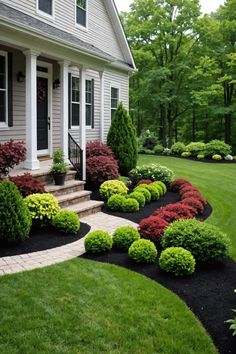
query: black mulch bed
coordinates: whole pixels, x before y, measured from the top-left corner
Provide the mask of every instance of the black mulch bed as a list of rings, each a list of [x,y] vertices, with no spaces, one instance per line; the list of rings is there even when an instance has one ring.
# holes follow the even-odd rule
[[[47,227],[41,228],[37,227],[33,227],[30,234],[29,238],[19,243],[12,245],[8,245],[0,243],[0,257],[19,255],[39,251],[46,250],[65,245],[76,241],[80,239],[86,235],[90,230],[90,226],[85,223],[81,223],[80,229],[77,234],[67,234],[61,233],[51,227]]]

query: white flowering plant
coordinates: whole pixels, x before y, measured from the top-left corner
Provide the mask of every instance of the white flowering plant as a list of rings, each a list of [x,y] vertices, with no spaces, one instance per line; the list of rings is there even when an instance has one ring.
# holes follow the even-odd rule
[[[173,180],[174,179],[174,175],[173,171],[165,166],[163,166],[159,164],[149,164],[151,165],[147,165],[139,166],[129,172],[130,179],[131,179],[133,183],[135,183],[142,179],[150,179],[154,181],[160,181],[164,183],[165,185],[169,186]]]

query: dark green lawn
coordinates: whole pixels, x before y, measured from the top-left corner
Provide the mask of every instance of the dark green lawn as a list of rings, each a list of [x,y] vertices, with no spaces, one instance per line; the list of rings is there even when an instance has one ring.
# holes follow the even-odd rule
[[[159,163],[168,167],[174,171],[176,178],[181,177],[188,179],[201,190],[202,194],[208,199],[213,208],[213,215],[206,221],[215,225],[216,225],[229,235],[232,245],[231,244],[230,255],[236,262],[236,182],[236,164],[220,164],[206,163],[169,157],[145,155],[140,155],[138,163],[139,165],[151,163]]]

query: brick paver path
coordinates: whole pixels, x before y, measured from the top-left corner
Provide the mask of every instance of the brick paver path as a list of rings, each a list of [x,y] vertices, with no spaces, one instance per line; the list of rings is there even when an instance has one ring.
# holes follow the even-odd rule
[[[0,275],[15,273],[42,267],[48,266],[53,264],[58,263],[77,257],[81,255],[85,252],[84,247],[84,238],[83,238],[75,242],[59,247],[47,250],[20,255],[13,256],[9,256],[0,258]],[[117,227],[130,225],[133,226],[137,226],[136,224],[128,220],[120,218],[105,214],[101,212],[83,218],[81,221],[86,223],[91,226],[91,231],[98,229],[106,231],[112,233]]]

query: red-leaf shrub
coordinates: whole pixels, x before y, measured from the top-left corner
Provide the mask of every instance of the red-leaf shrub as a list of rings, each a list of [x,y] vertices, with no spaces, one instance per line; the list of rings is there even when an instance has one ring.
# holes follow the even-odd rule
[[[195,198],[185,198],[187,199],[183,199],[180,203],[182,203],[182,204],[190,206],[196,209],[197,209],[198,213],[202,214],[204,211],[204,204],[202,204],[202,202]]]
[[[23,142],[15,142],[11,139],[10,141],[0,144],[0,175],[7,175],[11,169],[22,161],[24,161],[26,157],[26,149]]]
[[[112,157],[104,156],[93,156],[95,157],[90,157],[87,159],[86,168],[88,181],[93,183],[97,186],[98,186],[102,183],[108,180],[116,179],[119,175],[118,168],[118,164],[116,160]]]
[[[206,199],[198,192],[194,191],[190,192],[192,191],[184,193],[181,197],[182,200],[188,198],[193,198],[198,199],[204,206],[207,202]]]
[[[105,144],[101,142],[96,140],[97,141],[92,141],[87,143],[86,148],[86,156],[87,158],[97,156],[107,156],[114,157],[113,153],[110,147],[109,147]]]
[[[191,207],[193,206],[186,205],[181,202],[177,202],[177,203],[170,204],[164,207],[165,211],[168,211],[177,213],[178,217],[178,219],[187,219],[195,217],[197,214],[197,208]]]
[[[154,182],[150,179],[142,179],[138,181],[137,185],[143,184],[147,184],[148,185]]]
[[[45,189],[43,183],[37,178],[33,176],[29,173],[24,173],[24,175],[20,175],[12,177],[9,177],[9,178],[18,188],[22,196],[25,197],[31,194],[40,193],[44,193],[45,191]]]
[[[184,179],[177,179],[173,181],[171,185],[171,190],[175,192],[178,192],[180,188],[184,185],[190,185],[191,187],[191,183],[188,181]]]
[[[181,198],[182,196],[182,195],[188,192],[195,192],[199,193],[198,189],[196,187],[190,186],[185,186],[179,190],[179,194]]]
[[[166,210],[165,207],[158,209],[152,214],[152,216],[156,216],[161,218],[165,220],[166,222],[170,223],[174,221],[179,219],[179,215],[174,211],[168,210]]]
[[[148,239],[154,242],[158,242],[162,236],[165,229],[169,224],[163,219],[159,217],[155,216],[151,216],[149,217],[144,219],[139,223],[138,230],[142,238]]]

